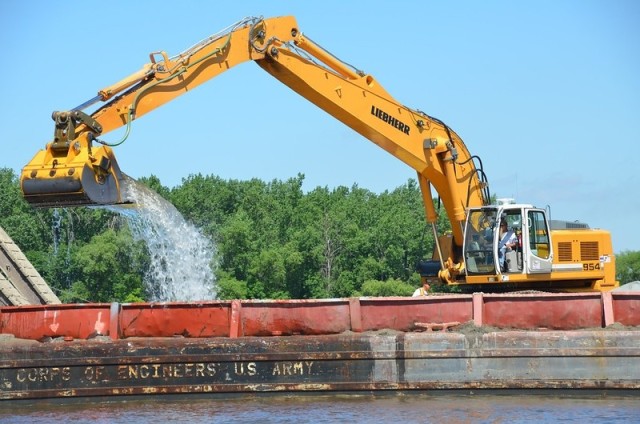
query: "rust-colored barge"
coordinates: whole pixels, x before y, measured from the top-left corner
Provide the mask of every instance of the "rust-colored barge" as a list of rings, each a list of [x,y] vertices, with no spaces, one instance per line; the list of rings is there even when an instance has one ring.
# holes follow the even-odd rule
[[[640,388],[640,292],[609,292],[573,294],[444,295],[421,298],[369,298],[273,301],[219,301],[200,303],[94,304],[0,307],[0,398],[6,400],[162,394],[231,394],[246,393],[466,389],[582,389],[627,390]]]

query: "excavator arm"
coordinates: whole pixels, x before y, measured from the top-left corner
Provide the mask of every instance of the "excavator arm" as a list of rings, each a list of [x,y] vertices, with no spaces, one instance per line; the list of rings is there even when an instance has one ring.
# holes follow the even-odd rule
[[[89,205],[121,204],[129,202],[125,195],[126,176],[119,170],[112,148],[122,143],[129,135],[132,122],[142,116],[242,62],[264,59],[267,47],[277,39],[286,42],[293,39],[291,32],[297,27],[294,17],[282,17],[267,20],[257,19],[246,19],[198,43],[175,57],[169,58],[165,52],[150,53],[150,63],[145,64],[142,69],[114,84],[99,90],[96,96],[70,111],[54,112],[52,116],[55,122],[54,137],[22,170],[21,185],[24,197],[31,204],[38,207],[59,207]],[[111,142],[102,141],[101,137],[120,127],[127,127],[122,140]],[[83,110],[100,102],[104,104],[88,115]]]
[[[434,209],[431,188],[436,190],[452,225],[453,241],[444,253],[439,250],[437,256],[444,269],[446,260],[451,271],[455,274],[459,256],[456,252],[462,245],[466,208],[488,205],[489,197],[486,178],[478,158],[471,155],[458,135],[441,121],[418,110],[410,109],[393,98],[373,77],[342,62],[301,33],[294,18],[289,16],[266,19],[248,18],[170,58],[163,52],[152,53],[148,64],[132,75],[99,91],[96,97],[70,111],[53,113],[55,128],[53,140],[24,167],[21,177],[21,185],[25,199],[34,206],[45,207],[115,204],[130,202],[125,196],[126,177],[119,169],[112,147],[124,141],[134,120],[186,92],[243,62],[254,61],[265,71],[332,116],[416,170],[423,196],[427,219],[431,223],[435,236],[437,213]],[[115,143],[106,143],[102,138],[107,132],[126,126],[124,139]],[[82,111],[98,102],[105,103],[89,114]]]

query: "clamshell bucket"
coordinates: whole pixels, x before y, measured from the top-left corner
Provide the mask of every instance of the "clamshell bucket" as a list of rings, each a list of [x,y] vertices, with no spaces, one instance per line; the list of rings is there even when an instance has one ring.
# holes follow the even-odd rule
[[[105,205],[128,203],[124,201],[122,195],[126,177],[120,170],[111,148],[103,143],[100,147],[95,147],[96,135],[102,133],[102,125],[90,116],[78,110],[53,112],[52,118],[55,122],[53,141],[47,144],[45,149],[38,151],[31,161],[23,168],[20,180],[23,196],[27,202],[36,207],[59,207]]]
[[[55,157],[55,152],[50,147],[37,153],[35,157],[23,168],[20,181],[24,198],[27,202],[36,207],[63,207],[119,204],[128,203],[122,199],[123,188],[126,183],[125,175],[121,173],[112,151],[109,147],[104,146],[96,149],[83,148],[76,151],[73,147],[66,156]]]

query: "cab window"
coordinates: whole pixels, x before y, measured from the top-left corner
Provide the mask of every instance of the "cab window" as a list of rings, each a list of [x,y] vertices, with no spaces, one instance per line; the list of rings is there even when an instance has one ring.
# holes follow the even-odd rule
[[[549,258],[550,253],[550,249],[548,229],[544,213],[540,211],[529,211],[528,217],[529,247],[532,254],[545,259]]]

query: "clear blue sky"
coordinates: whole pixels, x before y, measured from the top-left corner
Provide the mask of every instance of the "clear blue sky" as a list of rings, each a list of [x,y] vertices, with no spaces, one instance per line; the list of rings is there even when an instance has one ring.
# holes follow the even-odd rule
[[[3,50],[0,83],[1,140],[3,144],[0,165],[19,171],[53,135],[52,111],[72,108],[93,97],[98,90],[140,69],[152,51],[166,50],[171,56],[246,16],[295,15],[302,31],[335,55],[374,76],[397,100],[447,122],[463,139],[472,153],[481,156],[494,194],[543,207],[550,206],[553,219],[577,220],[612,231],[615,252],[639,250],[640,162],[640,2],[632,0],[444,1],[196,1],[164,2],[140,0],[81,1],[7,0],[0,2],[0,40]],[[192,173],[213,174],[225,179],[285,180],[303,172],[306,189],[357,185],[377,193],[391,190],[416,177],[413,170],[286,88],[252,63],[244,64],[136,121],[128,141],[115,150],[122,170],[135,178],[156,174],[163,184],[172,188]]]

